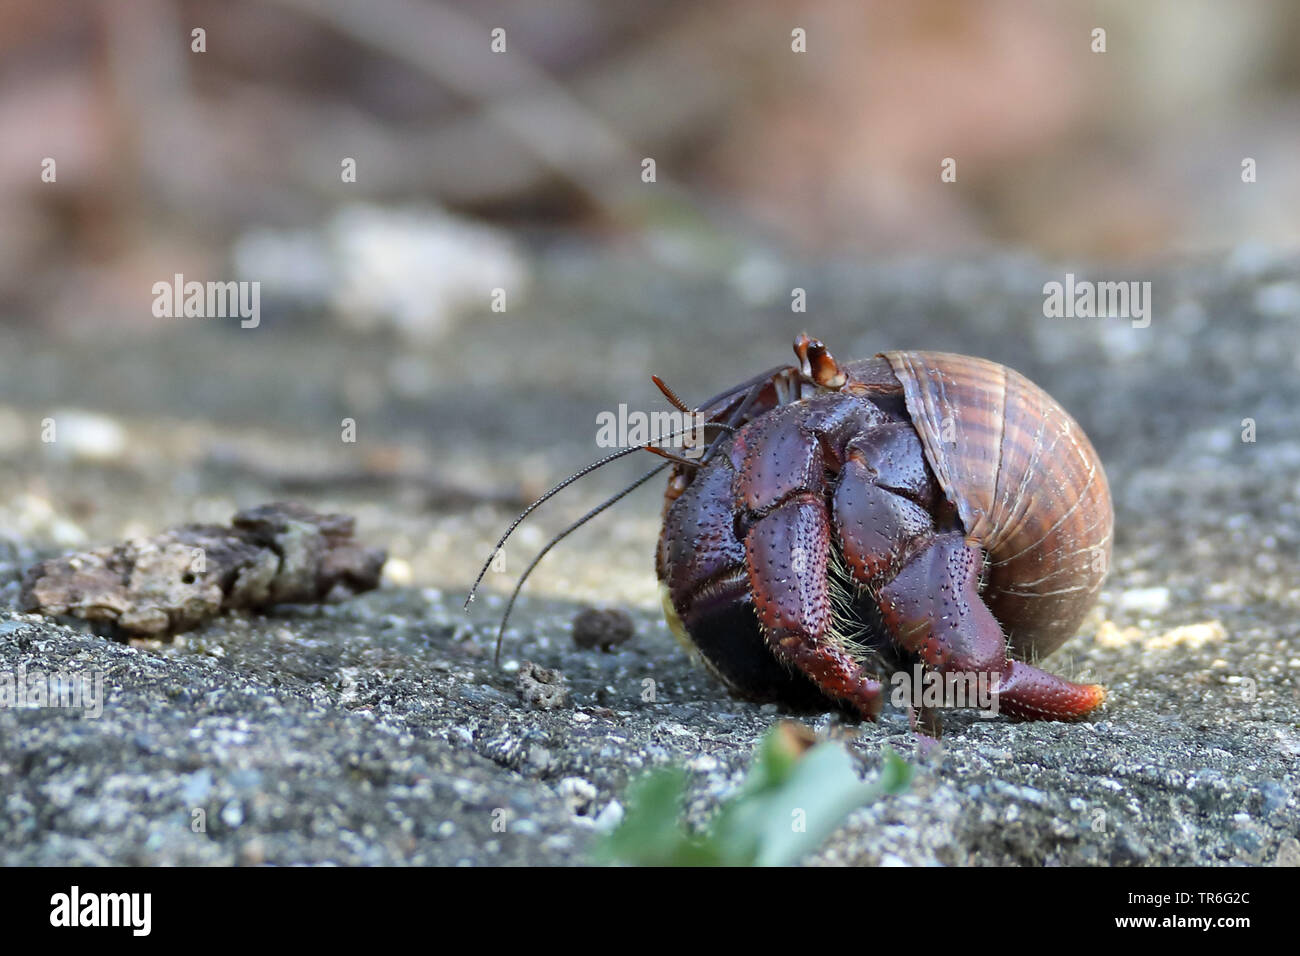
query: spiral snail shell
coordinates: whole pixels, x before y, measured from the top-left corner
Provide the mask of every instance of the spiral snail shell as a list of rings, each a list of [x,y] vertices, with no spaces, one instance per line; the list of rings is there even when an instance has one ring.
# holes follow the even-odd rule
[[[1076,421],[1048,394],[1018,372],[988,360],[943,352],[884,352],[904,391],[907,408],[936,478],[948,499],[956,506],[968,536],[985,548],[988,565],[982,596],[1000,622],[1014,651],[1023,656],[1046,656],[1067,640],[1095,601],[1110,562],[1113,527],[1113,508],[1106,476],[1094,448]]]

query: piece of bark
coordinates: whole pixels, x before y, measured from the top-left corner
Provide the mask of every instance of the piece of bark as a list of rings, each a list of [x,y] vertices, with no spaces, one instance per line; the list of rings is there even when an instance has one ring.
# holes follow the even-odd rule
[[[386,552],[364,547],[353,539],[354,520],[346,515],[321,515],[297,503],[276,503],[238,512],[229,526],[185,524],[149,538],[44,561],[27,570],[20,598],[22,609],[52,616],[70,616],[92,621],[108,621],[129,634],[158,637],[186,630],[225,610],[263,608],[284,603],[306,603],[339,599],[377,587]]]

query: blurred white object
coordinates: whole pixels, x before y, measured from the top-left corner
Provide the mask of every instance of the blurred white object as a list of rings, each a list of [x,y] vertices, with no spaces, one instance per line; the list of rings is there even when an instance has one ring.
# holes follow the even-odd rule
[[[17,495],[6,507],[0,507],[0,537],[8,537],[18,541],[37,542],[41,544],[51,543],[59,548],[72,548],[82,546],[87,540],[84,531],[72,520],[58,513],[51,502],[39,495],[25,493]]]
[[[46,445],[50,453],[59,457],[102,462],[111,461],[122,457],[127,447],[126,433],[120,424],[113,418],[103,414],[82,409],[65,408],[54,411],[48,418],[54,430],[48,435],[52,440]]]
[[[296,299],[308,306],[328,305],[342,325],[359,330],[375,330],[388,326],[415,340],[431,340],[446,330],[460,314],[489,312],[496,290],[503,290],[507,310],[521,300],[530,279],[527,262],[517,243],[502,231],[431,208],[392,209],[360,204],[342,207],[320,232],[259,230],[242,236],[232,252],[238,275],[262,281],[268,294]]]

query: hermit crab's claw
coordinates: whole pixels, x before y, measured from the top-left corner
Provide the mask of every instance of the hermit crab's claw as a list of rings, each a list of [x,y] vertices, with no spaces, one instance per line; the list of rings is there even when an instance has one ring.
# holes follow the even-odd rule
[[[794,340],[794,350],[799,360],[801,375],[807,380],[825,388],[838,389],[844,385],[847,378],[831,354],[820,340],[810,338],[806,333],[802,333]]]

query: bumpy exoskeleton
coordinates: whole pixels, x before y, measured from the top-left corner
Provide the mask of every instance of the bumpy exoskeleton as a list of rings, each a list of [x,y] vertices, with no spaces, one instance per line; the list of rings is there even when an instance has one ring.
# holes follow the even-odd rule
[[[1073,719],[1088,714],[1104,700],[1103,687],[1073,683],[1033,666],[1073,635],[1098,593],[1110,559],[1113,512],[1104,470],[1082,429],[1052,398],[1016,371],[983,359],[933,352],[887,352],[870,359],[838,364],[821,343],[802,335],[794,342],[799,365],[779,368],[717,397],[699,409],[709,420],[732,425],[700,464],[677,464],[670,479],[656,564],[669,623],[717,676],[739,695],[811,708],[838,705],[873,720],[882,706],[882,681],[898,669],[988,676],[1000,711],[1026,719]],[[912,718],[938,728],[934,714],[916,709]]]

